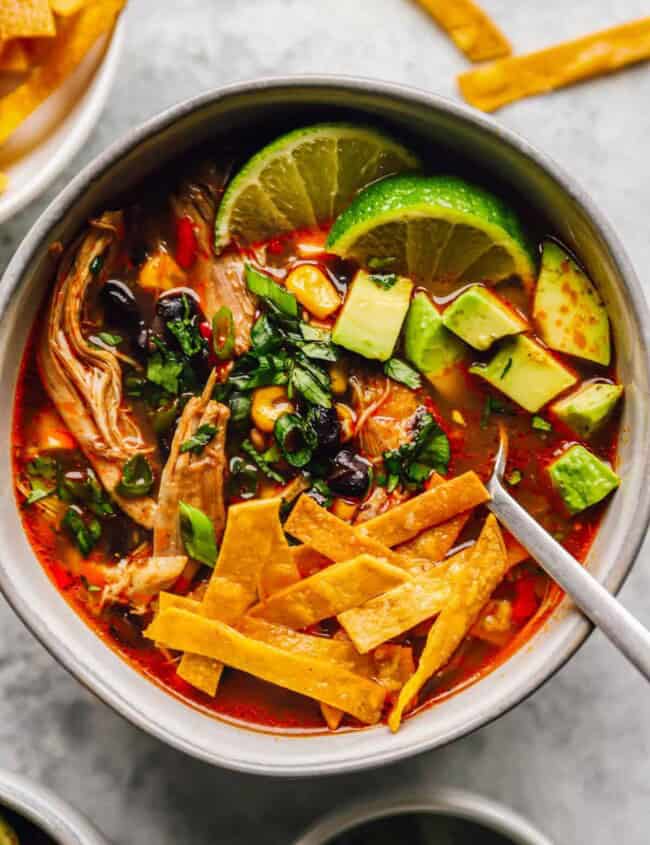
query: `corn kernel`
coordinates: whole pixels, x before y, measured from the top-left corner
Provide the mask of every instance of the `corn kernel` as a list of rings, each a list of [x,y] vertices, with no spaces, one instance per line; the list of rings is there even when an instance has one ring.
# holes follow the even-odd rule
[[[187,277],[170,254],[161,252],[148,258],[139,273],[138,282],[141,287],[149,289],[167,290],[184,285]]]
[[[286,280],[286,288],[293,293],[300,304],[312,314],[318,318],[323,319],[329,316],[339,308],[341,303],[340,298],[334,286],[322,271],[313,265],[305,264],[297,267],[290,272]]]
[[[345,521],[351,521],[354,517],[358,509],[358,503],[350,502],[342,498],[335,498],[332,507],[332,513],[339,518]]]
[[[266,448],[266,442],[263,434],[257,428],[253,428],[250,432],[250,439],[254,447],[259,451],[264,451]]]
[[[336,403],[335,408],[341,428],[341,442],[348,442],[354,435],[356,416],[350,407],[342,403]]]
[[[269,433],[273,431],[276,420],[284,413],[291,413],[295,410],[293,404],[288,400],[285,388],[278,386],[271,386],[256,389],[253,394],[251,413],[252,420],[259,431]]]
[[[457,424],[462,426],[466,426],[466,422],[464,417],[462,413],[458,410],[454,409],[451,415],[453,421]]]
[[[342,395],[347,391],[348,383],[348,376],[347,367],[343,361],[339,361],[331,365],[329,371],[331,383],[331,390],[336,395]]]

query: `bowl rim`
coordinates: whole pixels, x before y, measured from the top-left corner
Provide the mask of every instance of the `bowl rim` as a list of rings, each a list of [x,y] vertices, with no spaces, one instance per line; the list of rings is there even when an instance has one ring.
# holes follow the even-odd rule
[[[103,48],[103,52],[88,84],[79,101],[80,108],[77,116],[56,152],[36,175],[4,203],[0,203],[0,224],[9,221],[45,192],[67,166],[82,147],[98,123],[114,83],[125,41],[126,23],[125,15],[120,15]]]
[[[107,845],[106,841],[84,816],[48,789],[39,783],[7,770],[0,769],[0,810],[5,807],[24,817],[52,837],[56,845]]]
[[[334,810],[317,820],[299,836],[292,845],[327,845],[334,836],[347,832],[362,824],[390,816],[419,813],[454,817],[477,823],[510,839],[513,845],[553,845],[552,841],[520,814],[507,806],[477,793],[453,787],[434,786],[429,789],[419,788],[414,795],[401,790],[396,793],[386,791],[382,797],[366,800],[362,799]]]
[[[252,94],[260,95],[290,89],[334,90],[360,96],[365,94],[383,97],[394,102],[427,108],[472,126],[496,139],[537,166],[574,202],[586,213],[609,251],[621,277],[638,321],[638,341],[646,367],[650,374],[650,313],[638,279],[620,241],[605,216],[576,181],[549,157],[511,130],[502,126],[492,118],[442,96],[419,88],[364,77],[309,74],[261,78],[234,83],[207,91],[173,106],[150,118],[112,143],[80,172],[43,212],[17,249],[0,282],[0,326],[18,291],[32,256],[47,240],[51,231],[70,210],[84,190],[137,146],[191,114],[213,104]],[[386,764],[427,751],[469,734],[512,709],[554,675],[580,647],[594,628],[575,608],[569,610],[572,620],[563,645],[542,671],[532,673],[464,724],[440,736],[356,755],[330,761],[258,763],[225,755],[217,749],[208,749],[192,738],[169,726],[149,721],[140,713],[136,701],[121,696],[106,677],[100,676],[81,663],[68,643],[52,635],[13,585],[1,563],[2,553],[0,549],[0,588],[17,615],[50,653],[83,685],[130,722],[181,751],[215,765],[249,773],[292,777],[344,773]],[[640,496],[638,510],[625,540],[624,551],[603,582],[614,593],[619,590],[638,556],[650,518],[650,493]],[[644,457],[646,465],[650,464],[649,450]]]

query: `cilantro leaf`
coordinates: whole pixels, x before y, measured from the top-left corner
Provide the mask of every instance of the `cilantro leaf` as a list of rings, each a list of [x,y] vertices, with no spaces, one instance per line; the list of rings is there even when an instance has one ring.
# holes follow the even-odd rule
[[[397,358],[391,358],[384,364],[384,372],[387,376],[395,381],[415,390],[421,387],[421,379],[420,375],[415,369],[405,362]]]

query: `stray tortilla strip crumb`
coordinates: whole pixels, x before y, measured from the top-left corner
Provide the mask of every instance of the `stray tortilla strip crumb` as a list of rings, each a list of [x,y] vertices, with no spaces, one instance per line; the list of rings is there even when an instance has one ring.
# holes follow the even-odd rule
[[[511,55],[511,46],[508,40],[488,15],[471,0],[416,0],[452,39],[458,48],[471,60],[477,62]]]
[[[42,63],[33,70],[26,81],[0,100],[0,144],[10,136],[20,125],[76,68],[93,45],[101,35],[111,29],[118,14],[124,5],[125,0],[98,0],[77,15],[60,21],[57,37],[48,45]],[[0,22],[0,38],[5,38]]]
[[[554,46],[534,53],[506,58],[464,73],[457,78],[461,93],[468,103],[486,112],[494,111],[504,105],[525,97],[548,92],[593,77],[610,73],[631,64],[650,59],[650,18],[644,18]]]
[[[47,37],[56,35],[55,21],[48,0],[0,0],[0,40],[4,40],[17,37]]]
[[[7,174],[0,172],[0,193],[4,192],[6,189],[8,185],[8,178]]]
[[[324,660],[282,650],[276,647],[250,638],[224,623],[177,608],[170,608],[159,614],[144,634],[170,648],[204,656],[218,661],[274,684],[318,700],[349,713],[366,724],[376,724],[381,717],[386,691],[379,684],[355,674],[337,664]]]

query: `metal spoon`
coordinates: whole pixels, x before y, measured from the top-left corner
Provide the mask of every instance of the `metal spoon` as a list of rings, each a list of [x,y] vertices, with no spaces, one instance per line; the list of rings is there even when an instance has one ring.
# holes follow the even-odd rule
[[[501,483],[506,466],[508,442],[507,433],[501,427],[499,446],[492,475],[487,484],[491,499],[487,506],[503,524],[530,553],[539,564],[564,590],[593,624],[599,627],[608,638],[646,678],[650,681],[650,632],[633,616],[571,555],[505,490]]]

